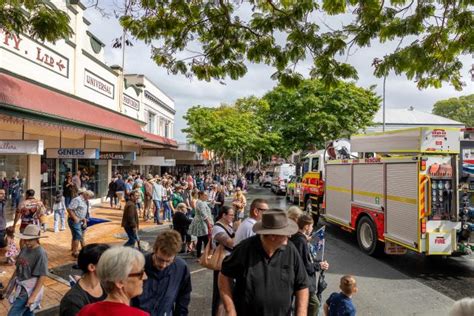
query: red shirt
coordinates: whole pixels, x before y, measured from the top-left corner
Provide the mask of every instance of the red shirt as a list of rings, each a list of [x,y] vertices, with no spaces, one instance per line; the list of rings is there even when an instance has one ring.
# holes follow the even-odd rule
[[[141,310],[137,308],[131,307],[122,303],[110,302],[106,301],[102,301],[84,306],[76,316],[101,316],[105,315],[124,316],[150,316],[150,314]]]

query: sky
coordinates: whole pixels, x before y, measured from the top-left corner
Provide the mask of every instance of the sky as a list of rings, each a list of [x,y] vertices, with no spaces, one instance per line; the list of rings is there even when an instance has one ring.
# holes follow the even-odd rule
[[[236,99],[253,95],[259,98],[278,84],[270,78],[275,69],[261,64],[247,64],[248,72],[244,77],[234,81],[230,79],[225,80],[225,85],[215,81],[208,82],[185,78],[184,76],[168,74],[166,70],[156,65],[151,59],[151,47],[137,40],[133,40],[133,47],[127,47],[125,54],[125,73],[136,73],[143,74],[151,80],[163,91],[174,100],[176,112],[174,136],[180,142],[186,142],[186,135],[180,131],[186,127],[186,122],[183,118],[189,108],[196,105],[209,106],[218,106],[223,103],[232,104]],[[467,55],[460,58],[464,65],[463,74],[466,85],[462,91],[457,91],[447,83],[443,83],[443,88],[419,90],[414,82],[410,81],[404,76],[389,75],[386,80],[386,108],[408,108],[412,106],[418,111],[431,112],[433,104],[439,100],[466,95],[474,93],[474,84],[468,71],[474,62],[473,56]],[[85,13],[86,18],[92,23],[88,29],[105,44],[105,60],[108,65],[122,64],[122,50],[112,48],[112,41],[121,35],[122,31],[118,22],[115,17],[104,17],[97,9],[90,8]],[[359,79],[356,83],[360,86],[365,87],[376,85],[376,92],[382,97],[383,78],[375,78],[371,65],[373,58],[383,56],[385,52],[394,48],[392,44],[385,44],[375,43],[369,48],[355,50],[347,60],[358,70]],[[339,25],[342,21],[337,17],[324,18],[329,25]],[[303,62],[297,68],[303,73],[307,73],[310,67],[310,62]]]

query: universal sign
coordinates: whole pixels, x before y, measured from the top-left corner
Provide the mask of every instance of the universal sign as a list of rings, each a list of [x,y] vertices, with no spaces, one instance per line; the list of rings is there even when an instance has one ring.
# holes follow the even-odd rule
[[[50,148],[46,150],[46,158],[50,158],[71,159],[99,159],[100,155],[99,149],[70,148]]]
[[[114,99],[114,85],[106,80],[93,73],[86,69],[84,72],[84,86],[104,95],[112,99]]]

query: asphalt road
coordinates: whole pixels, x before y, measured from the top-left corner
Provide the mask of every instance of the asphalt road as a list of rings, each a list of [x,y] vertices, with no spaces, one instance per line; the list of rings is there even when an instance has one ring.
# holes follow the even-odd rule
[[[453,258],[437,258],[425,257],[412,252],[402,256],[383,256],[375,258],[366,255],[359,250],[355,235],[341,230],[334,226],[327,225],[326,246],[325,257],[331,266],[326,275],[326,280],[329,285],[323,295],[323,299],[327,298],[331,292],[338,291],[339,278],[345,274],[354,274],[357,280],[359,291],[354,297],[354,302],[358,311],[358,315],[445,315],[455,300],[468,296],[474,297],[474,259],[465,257]],[[184,255],[192,274],[193,291],[190,307],[190,315],[210,315],[212,294],[212,272],[199,266],[195,258],[188,255]],[[276,196],[267,188],[262,188],[254,186],[247,195],[248,203],[258,197],[267,199],[271,207],[286,209],[288,205],[284,196]],[[152,244],[159,231],[165,227],[156,228],[140,233],[142,239]]]

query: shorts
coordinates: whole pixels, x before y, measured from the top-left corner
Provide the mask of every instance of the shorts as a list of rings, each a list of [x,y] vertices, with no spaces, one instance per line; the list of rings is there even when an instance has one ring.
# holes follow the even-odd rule
[[[76,223],[71,219],[69,217],[68,221],[68,225],[70,228],[72,236],[72,239],[76,241],[82,241],[83,239],[83,235],[82,222]]]

